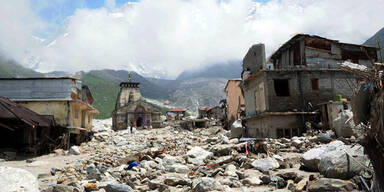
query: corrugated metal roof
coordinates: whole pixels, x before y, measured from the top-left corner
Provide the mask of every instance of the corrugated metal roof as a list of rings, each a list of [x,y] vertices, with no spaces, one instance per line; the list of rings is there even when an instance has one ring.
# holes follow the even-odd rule
[[[71,100],[71,92],[76,91],[75,89],[81,90],[81,81],[71,78],[0,78],[0,96],[5,97],[16,100],[27,100],[40,99]]]
[[[53,118],[48,116],[40,115],[27,108],[18,105],[10,100],[6,98],[0,97],[0,119],[7,120],[12,120],[22,122],[34,128],[38,126],[45,127],[54,126],[54,122]],[[4,127],[13,130],[17,129],[16,125],[12,124],[7,124],[7,122],[2,122],[0,127]]]
[[[186,110],[178,108],[173,108],[167,111],[170,112],[182,112],[186,111]]]
[[[8,78],[0,78],[0,80],[49,80],[60,79],[64,79],[79,80],[78,78],[68,77],[38,77],[22,78],[17,78],[12,77]]]

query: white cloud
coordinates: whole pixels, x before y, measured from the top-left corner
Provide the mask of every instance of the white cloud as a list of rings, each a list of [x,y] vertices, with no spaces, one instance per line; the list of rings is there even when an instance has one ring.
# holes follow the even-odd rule
[[[11,1],[7,1],[1,2],[0,11],[0,54],[4,56],[8,59],[22,60],[25,55],[26,47],[31,48],[38,48],[40,41],[31,36],[38,30],[43,27],[43,23],[41,23],[34,13],[30,9],[30,5],[28,1],[22,0],[13,0]]]
[[[202,66],[210,63],[238,59],[242,59],[248,49],[252,44],[262,42],[266,44],[268,54],[270,53],[296,33],[306,33],[315,34],[352,43],[361,43],[371,36],[384,25],[384,21],[379,18],[384,18],[384,0],[275,0],[265,3],[255,3],[250,0],[230,0],[226,1],[208,0],[196,0],[192,1],[178,0],[143,0],[139,3],[135,4],[130,3],[116,9],[114,1],[106,0],[106,7],[94,10],[84,9],[77,10],[74,15],[67,19],[65,30],[66,36],[60,35],[53,46],[37,49],[36,54],[41,57],[43,61],[38,68],[42,71],[59,70],[73,71],[110,68],[115,69],[135,70],[144,73],[162,73],[166,76],[174,77],[184,70]]]
[[[111,9],[109,10],[113,10],[115,8],[116,4],[115,0],[105,0],[105,4],[106,8]]]

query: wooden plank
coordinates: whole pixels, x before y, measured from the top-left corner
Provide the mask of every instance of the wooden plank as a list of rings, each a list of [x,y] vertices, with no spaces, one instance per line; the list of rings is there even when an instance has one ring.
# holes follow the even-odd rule
[[[16,130],[4,124],[0,123],[0,127],[1,126],[8,129],[12,131],[14,131]]]

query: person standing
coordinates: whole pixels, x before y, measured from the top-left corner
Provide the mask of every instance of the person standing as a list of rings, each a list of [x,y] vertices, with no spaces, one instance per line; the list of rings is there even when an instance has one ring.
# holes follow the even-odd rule
[[[130,125],[130,131],[132,135],[133,132],[133,120],[131,120]]]

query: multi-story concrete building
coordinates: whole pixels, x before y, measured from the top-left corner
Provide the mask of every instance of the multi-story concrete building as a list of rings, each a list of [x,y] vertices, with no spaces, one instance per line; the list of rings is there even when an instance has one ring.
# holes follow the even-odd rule
[[[341,95],[344,98],[351,99],[353,94],[353,89],[356,85],[359,78],[341,70],[341,62],[349,60],[363,65],[370,66],[377,58],[377,49],[373,47],[344,43],[316,36],[312,36],[303,34],[298,34],[292,38],[271,55],[267,63],[265,56],[265,49],[263,44],[258,44],[251,47],[243,60],[242,86],[244,94],[246,107],[246,135],[250,137],[289,137],[300,134],[304,129],[305,122],[309,119],[318,117],[318,104],[332,100],[336,100],[337,95]]]

